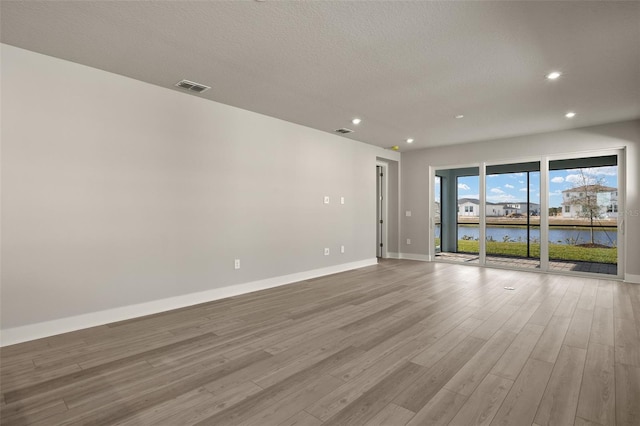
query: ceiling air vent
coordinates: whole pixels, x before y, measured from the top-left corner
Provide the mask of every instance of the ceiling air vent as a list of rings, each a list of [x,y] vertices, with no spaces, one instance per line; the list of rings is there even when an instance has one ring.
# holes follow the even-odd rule
[[[353,130],[346,128],[340,128],[335,130],[335,132],[339,133],[344,134],[352,133],[353,131]]]
[[[211,87],[197,83],[187,80],[180,80],[182,81],[178,82],[175,86],[194,92],[199,93],[201,93],[205,91],[210,89]]]

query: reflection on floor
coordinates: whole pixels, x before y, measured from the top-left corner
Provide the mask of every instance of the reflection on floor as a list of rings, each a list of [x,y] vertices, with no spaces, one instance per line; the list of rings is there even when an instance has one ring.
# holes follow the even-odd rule
[[[569,261],[559,260],[549,260],[549,270],[555,271],[601,273],[599,274],[617,275],[617,264],[611,264],[592,262]],[[521,269],[538,269],[540,265],[539,259],[486,255],[486,265],[502,266]],[[479,255],[472,253],[459,253],[441,252],[435,255],[437,260],[441,260],[461,262],[475,264],[479,264]]]

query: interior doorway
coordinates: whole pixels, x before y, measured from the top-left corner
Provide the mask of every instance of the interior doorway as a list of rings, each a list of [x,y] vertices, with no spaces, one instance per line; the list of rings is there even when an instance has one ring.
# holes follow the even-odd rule
[[[387,207],[388,191],[387,176],[388,168],[386,163],[378,162],[376,165],[376,257],[381,258],[386,258],[387,256],[388,235],[387,228],[387,215],[388,211]]]

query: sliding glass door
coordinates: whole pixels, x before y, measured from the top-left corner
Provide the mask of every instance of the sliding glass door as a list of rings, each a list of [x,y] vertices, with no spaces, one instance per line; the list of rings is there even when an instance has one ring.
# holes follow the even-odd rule
[[[485,215],[486,263],[490,265],[535,269],[540,267],[540,216],[541,212],[540,197],[540,162],[530,162],[513,164],[486,166]]]
[[[548,246],[550,270],[598,273],[610,275],[618,275],[618,216],[620,212],[619,199],[619,177],[617,155],[556,160],[549,162],[549,231]]]
[[[434,240],[434,251],[435,257],[442,260],[469,263],[479,263],[479,220],[480,216],[479,199],[479,167],[462,167],[460,168],[448,168],[435,171],[435,182],[433,206],[434,215],[432,217]]]
[[[619,224],[623,207],[623,181],[619,164],[622,151],[611,151],[595,156],[578,156],[546,157],[539,160],[496,164],[483,164],[479,167],[446,168],[434,170],[436,187],[433,202],[433,252],[437,260],[462,262],[509,268],[619,276],[623,236]]]

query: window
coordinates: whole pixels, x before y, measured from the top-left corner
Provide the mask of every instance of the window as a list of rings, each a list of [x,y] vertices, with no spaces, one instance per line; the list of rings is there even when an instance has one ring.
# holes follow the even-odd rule
[[[564,212],[566,213],[570,213],[570,205],[565,205],[564,208]]]

